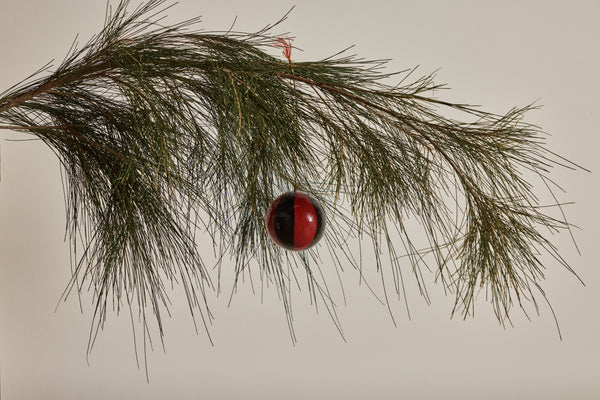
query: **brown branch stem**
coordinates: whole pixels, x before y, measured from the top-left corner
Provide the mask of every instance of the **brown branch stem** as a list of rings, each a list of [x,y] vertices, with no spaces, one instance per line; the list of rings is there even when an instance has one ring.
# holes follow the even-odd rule
[[[0,106],[0,114],[14,107],[16,107],[40,95],[48,92],[55,88],[59,87],[104,71],[110,67],[107,65],[102,63],[97,65],[85,65],[52,80],[47,81],[39,86],[17,95],[6,103]]]

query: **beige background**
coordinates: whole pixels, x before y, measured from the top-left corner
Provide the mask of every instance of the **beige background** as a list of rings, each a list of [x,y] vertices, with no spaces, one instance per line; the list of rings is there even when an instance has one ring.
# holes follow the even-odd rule
[[[339,310],[348,343],[343,342],[325,314],[315,314],[304,292],[295,294],[295,314],[298,344],[293,347],[275,291],[267,291],[262,305],[246,285],[227,310],[227,296],[210,299],[216,318],[211,330],[217,344],[212,348],[204,334],[195,335],[179,288],[173,289],[173,318],[167,322],[166,354],[159,348],[148,354],[150,383],[136,366],[128,314],[112,315],[88,361],[84,357],[92,314],[91,297],[83,296],[83,315],[79,311],[77,296],[53,311],[70,275],[68,246],[63,240],[65,218],[59,166],[52,153],[40,143],[5,141],[21,137],[15,132],[0,131],[3,176],[0,185],[0,351],[2,399],[166,399],[312,399],[509,399],[600,399],[600,312],[600,274],[597,261],[600,222],[598,218],[598,108],[600,57],[598,49],[600,1],[431,2],[341,1],[301,1],[281,29],[296,35],[297,59],[319,59],[354,43],[356,52],[367,58],[391,58],[390,71],[421,65],[422,74],[440,68],[437,81],[448,83],[452,90],[441,94],[446,99],[483,105],[496,113],[537,100],[545,107],[530,114],[528,119],[550,132],[549,147],[593,170],[594,174],[557,170],[552,176],[566,188],[559,200],[577,202],[567,210],[570,221],[584,229],[574,233],[583,254],[579,257],[567,234],[555,238],[564,255],[586,282],[587,288],[549,259],[545,288],[560,321],[565,340],[559,341],[551,314],[546,306],[531,322],[515,311],[515,328],[501,329],[482,297],[474,320],[449,319],[453,299],[432,284],[433,305],[426,307],[410,281],[409,293],[413,318],[409,321],[400,301],[392,304],[398,327],[394,327],[385,308],[380,306],[350,271],[344,278],[348,303]],[[61,60],[77,32],[82,42],[99,30],[104,18],[104,0],[0,0],[0,91],[54,58]],[[227,29],[237,14],[239,30],[254,31],[277,19],[294,4],[292,0],[224,1],[184,0],[169,12],[172,21],[202,14],[206,29]]]

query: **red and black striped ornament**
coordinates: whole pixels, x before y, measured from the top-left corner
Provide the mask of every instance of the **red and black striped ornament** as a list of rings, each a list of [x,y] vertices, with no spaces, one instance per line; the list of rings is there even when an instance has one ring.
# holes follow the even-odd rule
[[[298,191],[293,191],[282,194],[273,202],[269,208],[265,219],[268,232],[272,240],[280,246],[288,250],[299,251],[307,249],[317,243],[323,235],[325,226],[325,215],[321,206],[314,198],[305,193]]]

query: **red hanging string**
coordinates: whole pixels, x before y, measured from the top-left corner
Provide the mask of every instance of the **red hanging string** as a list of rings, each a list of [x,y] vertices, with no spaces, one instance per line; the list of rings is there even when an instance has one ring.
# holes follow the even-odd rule
[[[292,49],[292,39],[288,38],[280,37],[273,43],[273,46],[279,48],[283,49],[283,54],[289,62],[290,67],[292,75],[294,75],[294,71],[293,64],[291,59]],[[297,190],[297,168],[294,164],[294,192],[298,191]],[[294,80],[294,91],[296,87]]]
[[[292,43],[291,45],[292,41],[290,38],[279,37],[276,42],[274,42],[273,46],[284,49],[283,50],[283,54],[288,60],[291,64]]]

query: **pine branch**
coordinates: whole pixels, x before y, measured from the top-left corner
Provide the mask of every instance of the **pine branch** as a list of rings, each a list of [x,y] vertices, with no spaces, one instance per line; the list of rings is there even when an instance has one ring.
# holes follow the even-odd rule
[[[197,229],[212,240],[218,258],[232,257],[238,278],[256,261],[261,279],[274,283],[280,293],[293,336],[289,286],[298,270],[306,271],[311,298],[324,304],[338,327],[334,300],[319,272],[319,248],[297,255],[272,246],[264,226],[264,214],[273,199],[293,185],[322,199],[329,221],[324,243],[337,269],[349,264],[362,274],[362,260],[357,261],[345,237],[368,238],[375,252],[377,271],[391,270],[396,294],[404,295],[403,269],[413,270],[420,292],[428,298],[422,267],[434,260],[437,278],[456,296],[455,311],[468,316],[474,309],[476,291],[483,287],[490,294],[494,313],[503,324],[515,303],[523,308],[528,299],[537,307],[534,293],[545,296],[541,288],[546,253],[571,270],[543,231],[557,232],[570,229],[569,224],[544,213],[526,176],[538,176],[547,187],[552,166],[578,167],[546,150],[541,130],[522,121],[531,105],[498,115],[433,98],[433,91],[440,88],[429,75],[407,83],[389,87],[383,61],[367,61],[340,55],[312,63],[283,60],[270,54],[279,37],[270,34],[271,27],[254,34],[193,31],[197,19],[164,28],[155,23],[165,1],[151,0],[130,12],[128,0],[120,3],[100,34],[72,53],[49,75],[29,80],[0,95],[0,128],[33,134],[52,148],[61,162],[67,182],[68,228],[77,263],[71,289],[82,290],[86,281],[93,283],[96,301],[95,327],[102,327],[111,297],[116,307],[137,306],[144,317],[148,306],[156,317],[162,335],[161,313],[167,308],[166,280],[182,283],[193,315],[198,312],[206,326],[211,317],[204,292],[213,284],[195,244]],[[411,218],[420,222],[427,237],[428,249],[418,250],[404,224]],[[461,111],[472,122],[462,122],[443,117],[443,107]],[[386,249],[390,262],[381,260]]]

